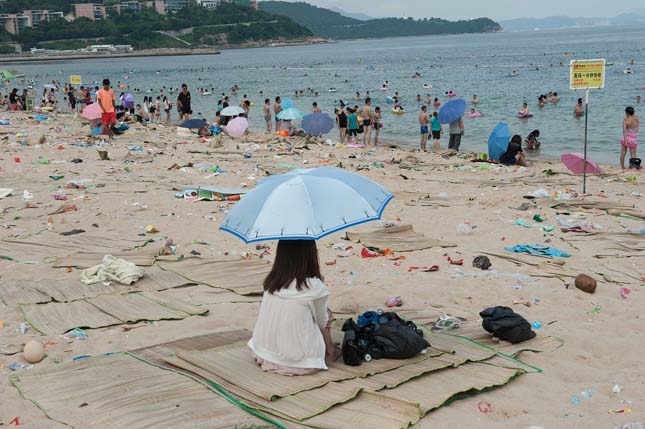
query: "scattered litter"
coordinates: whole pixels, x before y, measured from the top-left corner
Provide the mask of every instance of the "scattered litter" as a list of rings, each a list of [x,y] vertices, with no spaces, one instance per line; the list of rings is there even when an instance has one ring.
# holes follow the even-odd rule
[[[13,189],[5,188],[0,188],[0,199],[3,199],[9,196],[13,191]]]
[[[30,192],[26,190],[24,190],[23,193],[23,200],[28,200],[33,199],[34,196],[33,193]]]
[[[611,414],[626,414],[631,412],[632,410],[629,408],[624,408],[622,409],[618,409],[614,410],[612,409],[608,410],[608,413]]]
[[[492,405],[488,402],[484,401],[480,401],[477,405],[478,410],[482,413],[485,414],[489,414],[492,410]]]
[[[395,296],[397,297],[389,297],[386,299],[386,303],[387,307],[398,307],[402,306],[402,300],[400,296]]]
[[[457,226],[457,234],[462,235],[470,235],[473,233],[473,229],[474,229],[471,225],[464,223],[462,223]]]
[[[559,249],[545,246],[540,244],[530,245],[525,244],[523,245],[518,245],[511,247],[505,247],[504,249],[507,251],[517,253],[527,253],[531,255],[540,256],[545,256],[553,258],[560,257],[570,257],[570,254]]]
[[[628,299],[626,298],[630,295],[631,291],[629,288],[623,287],[620,290],[620,295],[622,299]]]
[[[20,333],[24,335],[25,334],[26,334],[29,329],[29,324],[26,322],[22,322],[20,325]]]
[[[462,257],[462,259],[454,260],[449,256],[447,258],[449,263],[452,265],[463,265],[464,261]]]
[[[540,322],[536,321],[535,321],[530,325],[535,329],[539,329],[543,326],[542,325]]]
[[[578,289],[588,293],[595,293],[597,286],[597,281],[590,276],[583,274],[581,274],[576,277],[575,282],[575,287]]]
[[[10,370],[14,371],[23,370],[29,370],[33,368],[33,365],[26,365],[22,363],[18,362],[13,362],[7,365],[7,366]]]
[[[71,339],[75,339],[84,340],[90,337],[80,328],[76,328],[62,335],[62,337],[69,340]]]
[[[492,265],[489,258],[486,256],[481,255],[476,257],[475,257],[472,263],[472,267],[478,268],[482,270],[488,270],[491,266]]]

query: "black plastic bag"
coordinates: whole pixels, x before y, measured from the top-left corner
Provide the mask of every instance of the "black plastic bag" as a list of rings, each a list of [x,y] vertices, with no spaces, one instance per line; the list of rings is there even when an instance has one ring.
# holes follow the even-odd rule
[[[423,332],[412,323],[403,321],[396,313],[391,312],[389,313],[383,313],[379,320],[379,327],[369,334],[368,347],[373,358],[405,359],[413,357],[431,345],[423,338]]]
[[[482,327],[488,332],[493,334],[500,339],[508,341],[514,344],[534,338],[537,335],[531,330],[531,326],[529,322],[521,316],[517,314],[510,308],[501,306],[487,308],[479,314],[483,318]]]
[[[358,366],[361,364],[366,352],[366,339],[361,337],[361,330],[351,318],[345,321],[342,328],[344,335],[342,346],[341,348],[343,360],[346,365],[353,366]]]

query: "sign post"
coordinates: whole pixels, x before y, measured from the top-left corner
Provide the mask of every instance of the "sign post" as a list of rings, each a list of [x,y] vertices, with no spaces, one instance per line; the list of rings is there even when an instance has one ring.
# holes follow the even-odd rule
[[[70,84],[73,85],[79,85],[82,83],[81,76],[79,75],[70,75]]]
[[[591,60],[571,60],[570,65],[570,87],[572,90],[585,89],[585,121],[584,144],[583,188],[583,195],[586,191],[587,151],[588,133],[589,92],[590,89],[602,89],[605,85],[605,77],[606,59],[595,59]]]

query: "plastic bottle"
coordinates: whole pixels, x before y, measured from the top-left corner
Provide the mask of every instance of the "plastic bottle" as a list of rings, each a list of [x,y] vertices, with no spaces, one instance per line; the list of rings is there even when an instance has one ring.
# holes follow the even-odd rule
[[[645,423],[641,422],[634,422],[630,423],[627,423],[622,425],[614,426],[614,429],[645,429]]]

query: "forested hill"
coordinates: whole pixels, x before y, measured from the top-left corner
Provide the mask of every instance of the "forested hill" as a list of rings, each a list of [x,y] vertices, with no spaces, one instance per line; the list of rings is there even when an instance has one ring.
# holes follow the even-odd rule
[[[70,22],[61,19],[42,24],[37,28],[28,28],[15,35],[0,33],[0,39],[8,39],[22,44],[24,49],[35,47],[41,47],[53,49],[78,49],[93,44],[130,44],[136,49],[157,48],[213,47],[241,46],[264,42],[276,42],[307,39],[312,36],[310,30],[294,22],[287,17],[275,15],[230,3],[223,3],[213,10],[207,10],[194,4],[181,10],[174,14],[161,15],[148,8],[136,13],[127,12],[98,21],[92,21],[86,18],[80,18]],[[34,3],[39,0],[26,0]]]
[[[334,39],[347,39],[415,36],[445,34],[476,33],[501,31],[501,25],[487,18],[480,18],[472,20],[449,21],[436,18],[417,20],[410,18],[382,18],[363,21],[343,16],[339,13],[302,2],[295,3],[280,1],[262,1],[260,5],[261,9],[272,14],[287,16],[297,23],[311,30],[316,36]]]

